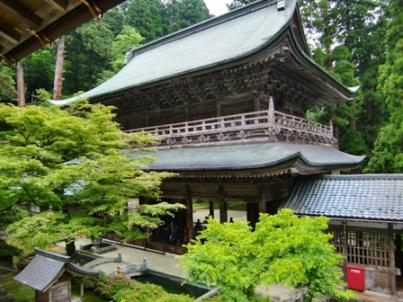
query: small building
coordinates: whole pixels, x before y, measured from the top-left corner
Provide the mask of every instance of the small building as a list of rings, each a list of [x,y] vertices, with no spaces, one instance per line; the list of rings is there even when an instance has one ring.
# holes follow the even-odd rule
[[[363,267],[365,276],[364,284],[365,290],[369,290],[403,297],[403,252],[402,247],[403,225],[403,174],[363,174],[361,175],[333,175],[306,177],[299,177],[294,186],[289,199],[282,207],[291,208],[299,215],[316,216],[323,215],[330,219],[329,231],[334,235],[332,241],[336,248],[345,258],[345,266]]]
[[[72,302],[71,285],[72,277],[81,278],[80,293],[80,300],[73,300],[76,301],[83,301],[84,288],[82,280],[84,277],[96,276],[101,272],[85,268],[73,263],[70,257],[35,248],[35,255],[31,262],[15,277],[15,280],[34,289],[35,291],[35,302]]]

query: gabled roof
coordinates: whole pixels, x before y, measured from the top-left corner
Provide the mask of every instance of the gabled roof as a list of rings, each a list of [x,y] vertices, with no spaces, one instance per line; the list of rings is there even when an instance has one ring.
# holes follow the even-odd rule
[[[47,291],[60,277],[67,270],[82,276],[90,276],[99,275],[98,271],[91,270],[77,265],[71,262],[71,257],[49,252],[47,251],[36,248],[35,250],[36,254],[32,261],[15,277],[15,280],[28,286],[38,291],[43,292]]]
[[[388,222],[398,222],[403,223],[403,174],[361,174],[357,175],[334,175],[315,177],[299,177],[288,200],[283,206],[285,208],[290,208],[300,215],[322,215],[334,218],[341,218],[363,220],[374,220]]]
[[[363,160],[365,156],[355,156],[340,151],[334,148],[316,145],[283,143],[284,142],[270,142],[266,143],[243,144],[220,146],[198,147],[191,147],[168,149],[161,149],[150,155],[156,157],[156,161],[148,167],[149,170],[156,171],[171,171],[175,172],[190,171],[213,171],[262,169],[276,166],[281,164],[298,162],[298,164],[314,169],[333,169],[350,168],[358,166]],[[131,155],[135,157],[144,154],[137,151],[132,151]]]
[[[269,52],[276,44],[277,39],[290,32],[289,38],[294,41],[292,48],[298,48],[298,54],[302,62],[309,61],[310,67],[318,73],[328,85],[335,86],[340,92],[341,98],[349,98],[351,95],[347,88],[339,83],[316,64],[311,58],[301,28],[298,32],[293,29],[294,17],[299,18],[296,0],[288,0],[284,9],[278,8],[278,0],[263,0],[230,12],[226,14],[195,25],[152,42],[132,51],[129,63],[125,66],[114,76],[98,86],[79,96],[62,101],[54,101],[55,104],[63,105],[83,97],[92,99],[143,86],[182,76],[189,76],[198,72],[206,72],[211,69],[236,63],[242,60],[250,60],[264,51]],[[299,21],[297,26],[301,26]]]

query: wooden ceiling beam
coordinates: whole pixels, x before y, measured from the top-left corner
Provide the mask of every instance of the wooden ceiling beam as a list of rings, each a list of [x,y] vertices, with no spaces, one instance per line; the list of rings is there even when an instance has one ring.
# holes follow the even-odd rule
[[[65,11],[67,8],[69,4],[69,0],[46,0],[46,4],[47,3],[56,8],[62,11]]]
[[[0,35],[2,35],[5,39],[14,44],[17,43],[18,43],[21,38],[21,34],[10,26],[0,22]]]
[[[14,13],[20,17],[24,23],[31,27],[35,29],[41,25],[43,21],[43,19],[38,16],[20,3],[15,0],[0,0],[0,3],[4,6],[10,11]]]

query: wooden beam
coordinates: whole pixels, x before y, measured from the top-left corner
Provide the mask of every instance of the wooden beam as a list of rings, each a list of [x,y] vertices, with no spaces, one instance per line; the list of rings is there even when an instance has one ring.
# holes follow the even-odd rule
[[[1,0],[0,3],[4,6],[10,11],[14,13],[23,20],[24,23],[30,26],[34,29],[38,27],[42,24],[43,20],[43,19],[38,16],[33,12],[23,5],[15,0]]]
[[[46,0],[46,3],[50,4],[52,6],[61,11],[65,11],[67,8],[69,4],[69,0]]]
[[[10,42],[14,44],[18,43],[21,38],[21,34],[10,26],[0,22],[0,34],[6,39]]]

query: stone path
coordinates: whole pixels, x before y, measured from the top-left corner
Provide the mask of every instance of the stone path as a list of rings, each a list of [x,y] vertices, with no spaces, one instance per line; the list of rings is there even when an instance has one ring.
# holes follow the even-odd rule
[[[106,257],[117,257],[119,253],[122,255],[122,260],[129,263],[133,264],[138,263],[142,263],[144,258],[147,259],[147,263],[148,267],[152,270],[158,271],[163,273],[180,277],[186,277],[185,273],[181,266],[177,255],[164,254],[155,252],[148,251],[136,248],[117,245],[117,249],[110,252],[104,253],[99,256]]]

